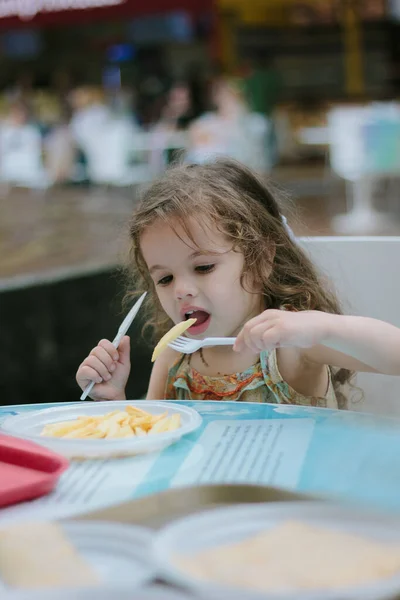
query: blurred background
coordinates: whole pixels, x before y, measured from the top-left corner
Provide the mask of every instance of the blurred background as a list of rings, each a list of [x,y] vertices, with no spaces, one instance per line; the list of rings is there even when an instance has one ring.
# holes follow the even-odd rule
[[[124,230],[141,185],[149,182],[176,160],[202,162],[221,154],[239,159],[276,183],[283,191],[282,207],[297,235],[399,235],[400,211],[398,184],[400,157],[400,0],[236,0],[0,0],[0,353],[4,376],[0,384],[0,404],[78,399],[74,375],[79,363],[102,336],[112,338],[122,318],[120,301],[124,291],[118,269],[123,260]],[[145,392],[149,367],[149,351],[139,339],[140,323],[133,334],[137,376],[131,378],[130,397],[141,397]]]

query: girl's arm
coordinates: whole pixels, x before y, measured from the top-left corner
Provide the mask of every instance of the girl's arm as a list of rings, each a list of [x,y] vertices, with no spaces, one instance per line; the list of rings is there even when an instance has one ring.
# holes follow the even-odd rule
[[[305,356],[314,362],[360,371],[371,371],[388,375],[400,375],[400,329],[388,323],[378,320],[365,317],[333,315],[318,312],[319,325],[324,330],[320,344],[304,351]]]
[[[363,317],[336,315],[315,311],[292,312],[277,310],[266,310],[246,324],[238,336],[234,349],[240,351],[245,345],[256,351],[293,347],[301,349],[299,355],[307,361],[321,365],[329,365],[356,371],[370,371],[390,375],[400,375],[400,329],[394,326],[379,320]]]
[[[148,390],[146,397],[147,400],[160,400],[164,399],[167,379],[169,370],[178,357],[178,353],[170,348],[166,348],[155,362],[151,373]]]

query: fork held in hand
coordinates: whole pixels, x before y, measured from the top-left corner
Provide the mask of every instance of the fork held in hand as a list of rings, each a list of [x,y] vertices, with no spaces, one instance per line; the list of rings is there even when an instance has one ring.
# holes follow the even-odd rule
[[[223,345],[234,345],[236,338],[234,337],[212,337],[206,338],[202,340],[194,340],[181,336],[180,336],[168,344],[168,346],[177,351],[181,353],[190,354],[195,352],[201,348],[206,347],[216,346]]]

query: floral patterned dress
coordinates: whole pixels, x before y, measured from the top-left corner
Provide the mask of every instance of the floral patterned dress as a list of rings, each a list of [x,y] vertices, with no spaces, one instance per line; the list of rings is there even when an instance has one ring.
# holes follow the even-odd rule
[[[298,393],[284,381],[277,366],[276,351],[271,352],[261,352],[259,361],[254,365],[240,373],[220,376],[204,376],[190,366],[190,355],[182,355],[169,371],[166,385],[165,398],[172,400],[218,400],[300,405],[322,407],[337,409],[338,405],[332,382],[330,370],[328,366],[329,382],[327,391],[324,397],[307,397]]]

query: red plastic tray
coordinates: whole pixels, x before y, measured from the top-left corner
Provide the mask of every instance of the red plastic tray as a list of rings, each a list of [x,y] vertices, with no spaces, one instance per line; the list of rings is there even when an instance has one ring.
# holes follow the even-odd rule
[[[64,457],[34,443],[9,436],[0,434],[0,507],[2,507],[19,502],[33,499],[49,493],[55,486],[61,474],[65,471],[69,464]]]

